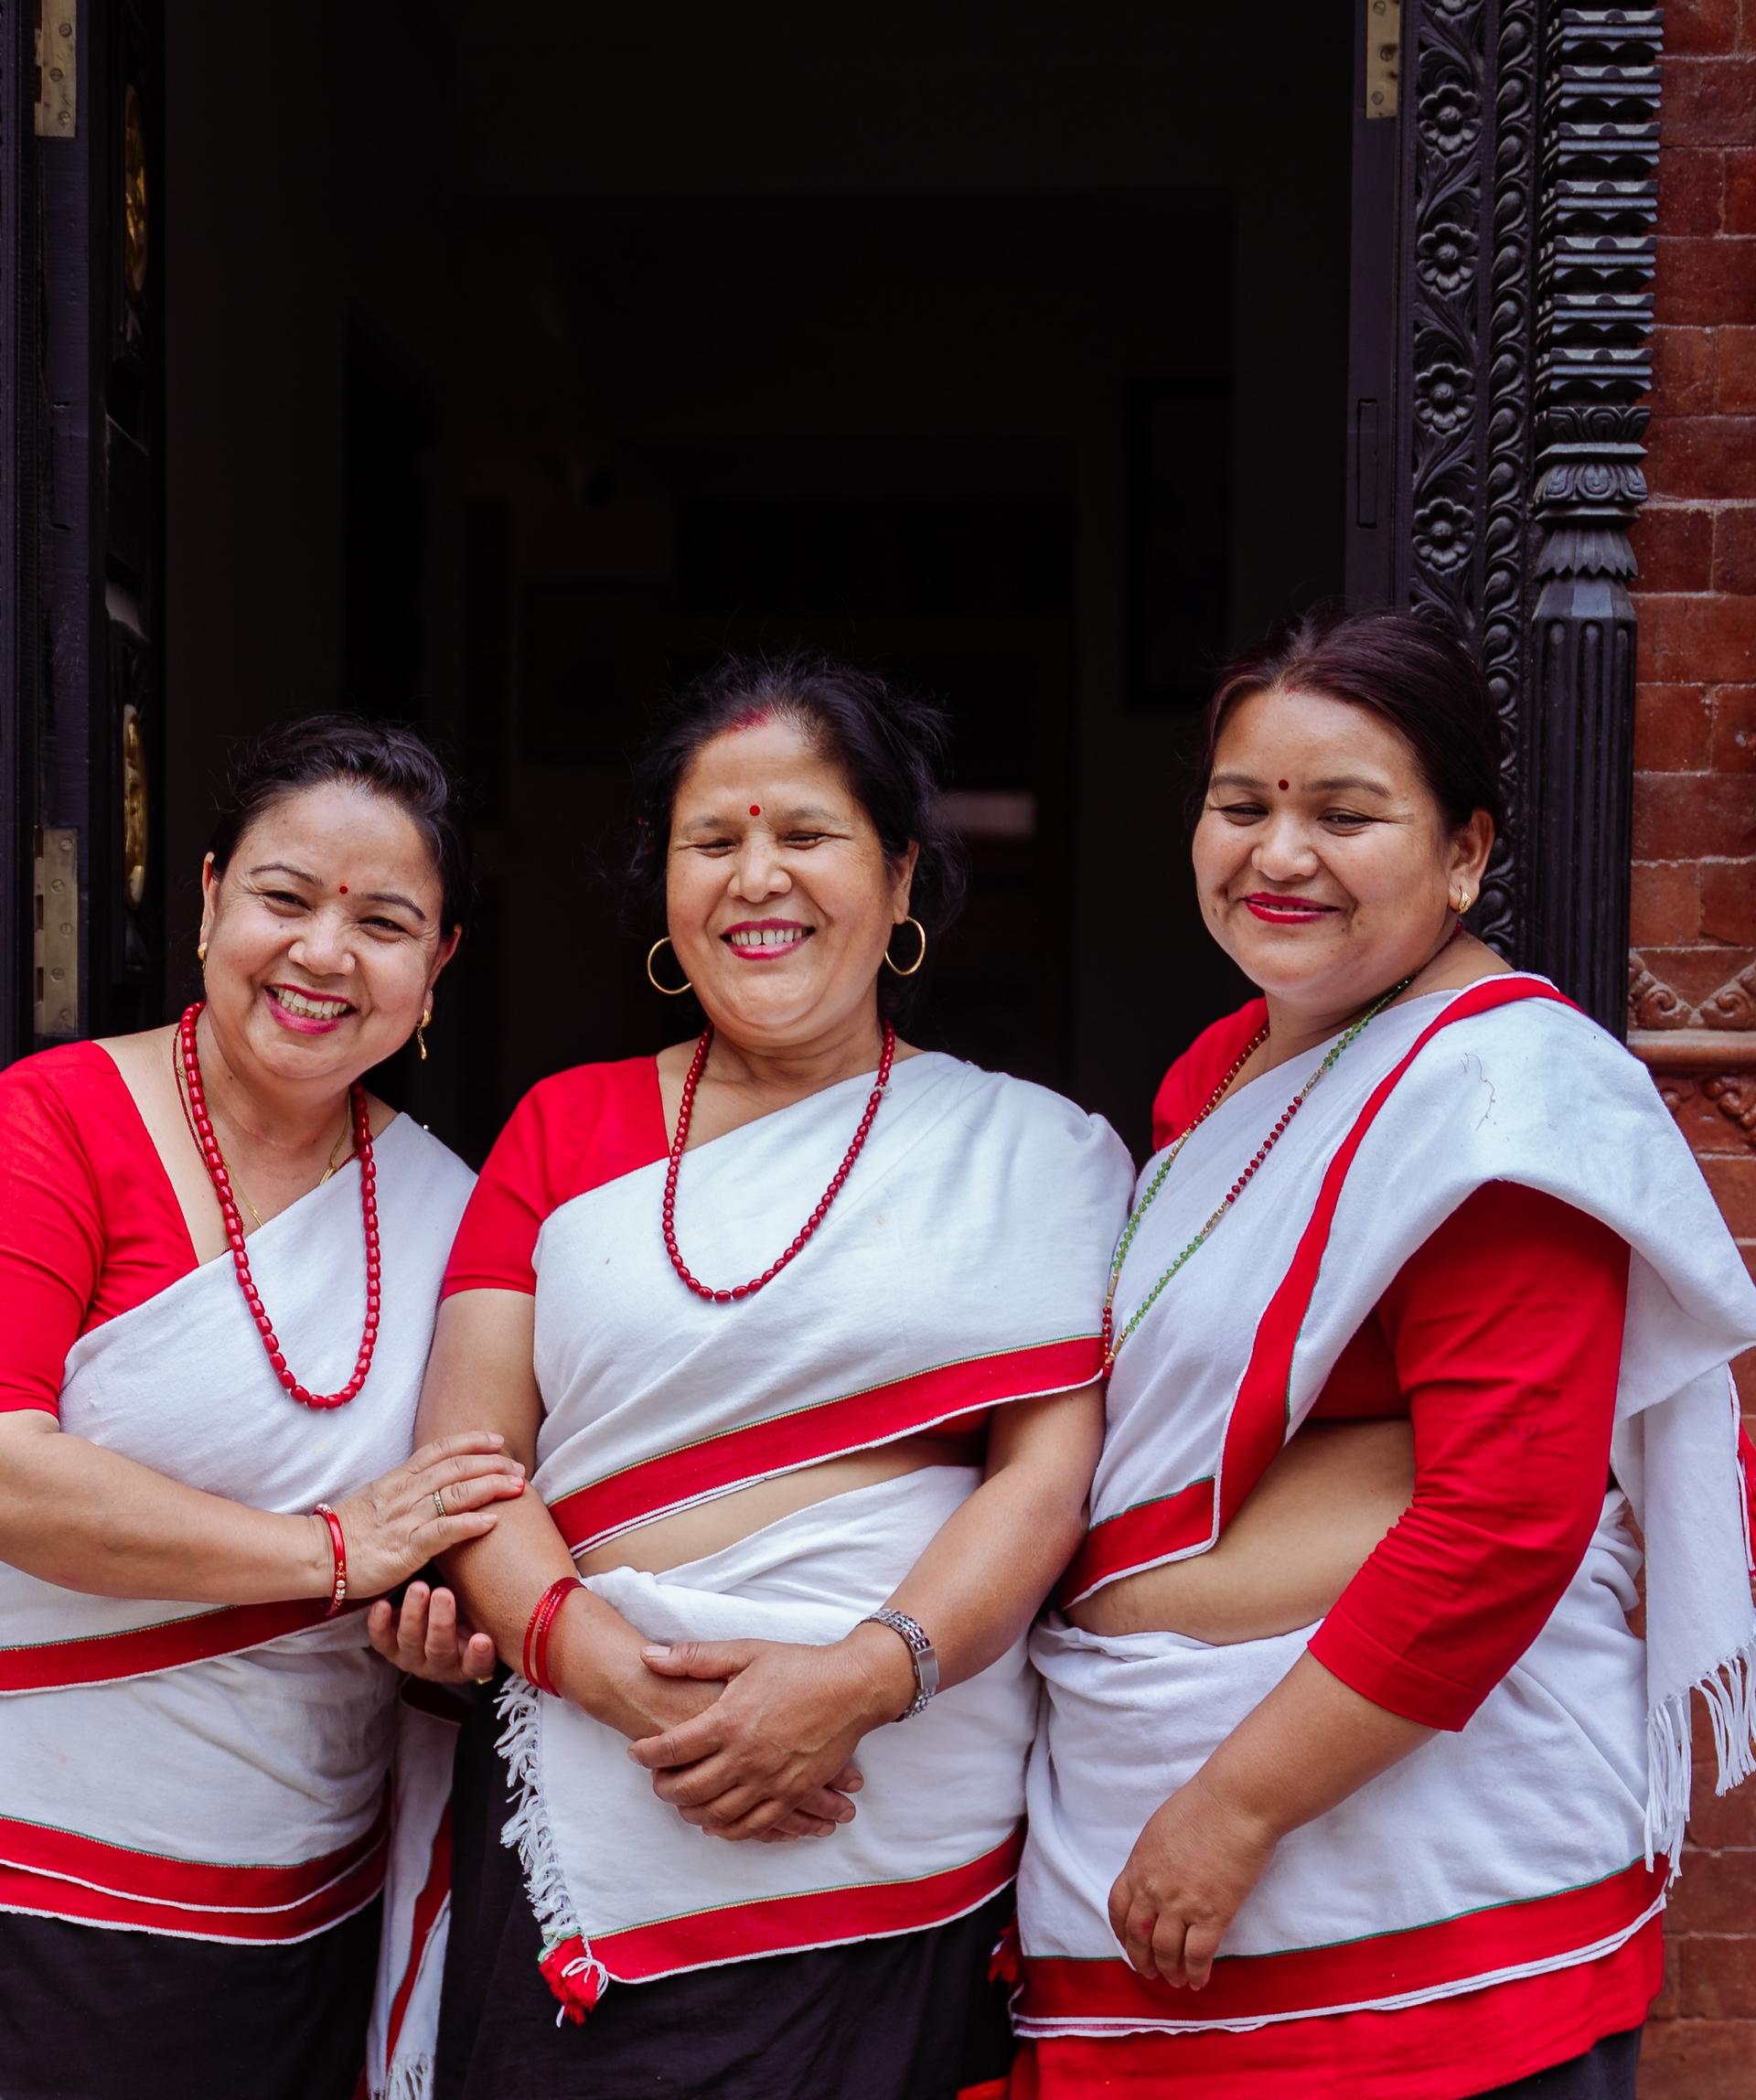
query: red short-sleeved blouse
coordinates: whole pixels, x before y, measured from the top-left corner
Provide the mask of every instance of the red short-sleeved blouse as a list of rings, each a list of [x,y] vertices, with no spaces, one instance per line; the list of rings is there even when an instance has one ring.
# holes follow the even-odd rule
[[[80,1335],[147,1301],[198,1265],[177,1199],[121,1074],[107,1052],[87,1042],[38,1053],[0,1071],[0,1411],[37,1409],[57,1413],[68,1354]]]

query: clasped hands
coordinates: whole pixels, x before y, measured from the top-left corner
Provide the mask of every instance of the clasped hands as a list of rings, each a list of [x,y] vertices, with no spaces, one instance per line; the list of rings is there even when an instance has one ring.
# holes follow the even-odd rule
[[[819,1645],[750,1640],[648,1645],[640,1658],[653,1683],[642,1703],[662,1725],[630,1741],[628,1756],[653,1774],[654,1793],[705,1834],[734,1840],[778,1841],[830,1834],[855,1815],[852,1798],[864,1782],[852,1755],[863,1734],[901,1713],[912,1694],[912,1667],[905,1646],[883,1630],[878,1647],[851,1640]]]

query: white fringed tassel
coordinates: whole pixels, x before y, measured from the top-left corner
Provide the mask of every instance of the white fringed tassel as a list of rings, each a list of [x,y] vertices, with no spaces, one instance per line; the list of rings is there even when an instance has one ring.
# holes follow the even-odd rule
[[[429,2100],[433,2090],[434,2061],[430,2056],[402,2060],[392,2067],[389,2081],[384,2086],[372,2088],[371,2100]]]
[[[541,1797],[540,1776],[541,1695],[522,1676],[513,1674],[500,1694],[497,1710],[508,1726],[496,1746],[505,1759],[517,1791],[513,1812],[500,1833],[503,1846],[517,1848],[529,1901],[544,1941],[541,1966],[562,2007],[556,2019],[581,2020],[609,1981],[607,1972],[592,1954],[573,1909]]]
[[[1679,1871],[1684,1832],[1690,1805],[1692,1773],[1691,1720],[1687,1694],[1675,1694],[1648,1715],[1648,1792],[1645,1826],[1645,1857],[1648,1867],[1660,1853],[1669,1857],[1671,1879]],[[1714,1734],[1717,1764],[1716,1793],[1724,1795],[1756,1772],[1756,1642],[1755,1638],[1710,1670],[1697,1685],[1707,1705]]]

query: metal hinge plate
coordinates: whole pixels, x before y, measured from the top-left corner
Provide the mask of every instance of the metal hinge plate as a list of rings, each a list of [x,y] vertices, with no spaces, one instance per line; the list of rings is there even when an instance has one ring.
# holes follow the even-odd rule
[[[36,833],[34,938],[35,1032],[38,1038],[72,1038],[80,1035],[79,956],[79,833],[73,828],[48,828]]]
[[[1397,114],[1400,48],[1400,0],[1366,0],[1366,40],[1365,79],[1365,115],[1368,121],[1393,118]]]
[[[70,139],[77,134],[78,0],[37,0],[37,18],[35,32],[35,57],[38,73],[38,91],[35,110],[35,132],[37,136]]]

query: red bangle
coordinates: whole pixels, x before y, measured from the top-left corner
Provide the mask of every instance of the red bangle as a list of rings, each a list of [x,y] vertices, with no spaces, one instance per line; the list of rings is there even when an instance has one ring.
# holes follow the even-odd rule
[[[326,1617],[332,1617],[338,1613],[348,1595],[348,1580],[346,1542],[340,1520],[331,1506],[321,1502],[315,1505],[314,1512],[324,1519],[329,1532],[333,1557],[333,1577],[331,1596]]]
[[[557,1696],[557,1688],[548,1671],[548,1647],[551,1626],[565,1601],[583,1585],[577,1575],[572,1574],[552,1583],[538,1601],[527,1624],[522,1651],[522,1674],[538,1690]]]

